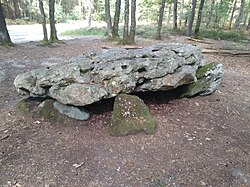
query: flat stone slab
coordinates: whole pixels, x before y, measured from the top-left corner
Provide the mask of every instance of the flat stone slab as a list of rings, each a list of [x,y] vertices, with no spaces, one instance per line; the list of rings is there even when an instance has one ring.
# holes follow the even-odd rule
[[[142,49],[136,49],[128,50],[119,48],[86,53],[81,56],[74,58],[68,63],[60,66],[44,68],[27,72],[16,77],[14,84],[18,92],[35,97],[51,97],[63,104],[68,104],[78,106],[85,106],[104,99],[114,97],[122,93],[131,94],[129,93],[152,91],[164,91],[174,89],[182,85],[187,85],[197,82],[196,72],[198,68],[206,64],[199,47],[187,44],[156,44]]]

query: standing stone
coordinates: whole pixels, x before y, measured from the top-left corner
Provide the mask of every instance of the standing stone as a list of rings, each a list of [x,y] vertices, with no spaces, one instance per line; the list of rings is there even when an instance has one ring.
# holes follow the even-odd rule
[[[148,134],[152,134],[155,133],[156,129],[156,121],[152,115],[150,113],[148,108],[145,104],[139,97],[131,95],[121,94],[116,97],[114,105],[114,111],[113,109],[111,120],[108,131],[111,136],[122,136],[130,134],[141,131],[143,131]]]

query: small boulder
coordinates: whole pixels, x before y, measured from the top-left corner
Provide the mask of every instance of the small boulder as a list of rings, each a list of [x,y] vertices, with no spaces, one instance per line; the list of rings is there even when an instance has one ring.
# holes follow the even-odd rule
[[[142,100],[137,96],[131,95],[121,94],[116,97],[114,104],[114,108],[112,114],[111,120],[108,131],[111,136],[123,136],[129,134],[135,133],[136,132],[143,131],[148,134],[152,134],[155,133],[156,129],[156,121],[152,115],[150,113],[148,108]]]
[[[60,113],[65,115],[71,118],[73,118],[79,120],[88,120],[90,118],[90,114],[86,111],[82,109],[80,110],[79,108],[72,106],[65,105],[60,103],[56,101],[53,104],[54,108],[58,110]]]
[[[66,125],[73,122],[77,119],[76,117],[72,118],[75,114],[73,113],[76,112],[76,111],[75,107],[73,110],[74,112],[72,112],[72,110],[70,114],[70,106],[62,106],[62,104],[58,103],[55,104],[55,100],[51,99],[48,99],[44,101],[38,106],[38,109],[34,112],[39,116],[37,117],[41,117],[50,122],[53,123],[65,124]],[[91,116],[89,114],[83,114],[86,120],[89,118],[86,118]],[[82,120],[84,118],[82,117],[81,117]],[[79,116],[79,110],[78,112],[77,110]],[[79,117],[78,115],[78,118],[81,118]],[[85,113],[84,110],[83,112]],[[56,108],[55,106],[56,104]]]

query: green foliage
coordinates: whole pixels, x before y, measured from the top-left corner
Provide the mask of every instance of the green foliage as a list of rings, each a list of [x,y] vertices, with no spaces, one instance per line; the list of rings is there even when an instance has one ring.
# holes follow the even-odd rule
[[[6,47],[6,48],[15,46],[13,43],[5,40],[1,41],[0,42],[0,46]]]
[[[92,27],[94,28],[83,28],[74,30],[70,30],[63,33],[62,33],[63,35],[84,36],[97,35],[104,36],[106,33],[106,27],[102,27],[98,28],[96,27]]]
[[[63,7],[60,5],[56,5],[55,16],[56,22],[59,23],[66,23],[67,17],[66,13],[63,11]]]
[[[218,40],[226,40],[238,42],[243,40],[247,40],[247,36],[246,35],[243,31],[238,31],[240,32],[230,30],[226,31],[220,30],[201,30],[199,34],[199,37],[204,38],[208,38]]]
[[[136,29],[136,35],[143,38],[154,39],[156,38],[157,25],[156,24],[152,24],[150,25],[138,25]],[[167,28],[164,26],[163,25],[162,32],[162,38],[167,37],[167,33],[169,33],[165,31],[167,31]]]
[[[81,18],[80,14],[78,8],[79,10],[78,6],[75,6],[72,11],[68,14],[67,19],[72,20],[80,20]]]
[[[140,8],[140,15],[139,20],[155,21],[158,16],[159,7],[160,3],[160,0],[144,0],[139,4]]]
[[[14,19],[16,20],[12,19],[6,19],[6,24],[9,25],[26,25],[35,24],[35,21],[30,21],[26,19]]]

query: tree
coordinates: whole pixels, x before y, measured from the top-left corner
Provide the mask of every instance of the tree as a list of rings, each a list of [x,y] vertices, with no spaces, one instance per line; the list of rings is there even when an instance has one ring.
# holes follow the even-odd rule
[[[161,4],[159,10],[159,15],[158,22],[157,33],[156,38],[157,40],[161,40],[162,38],[161,32],[162,28],[163,17],[164,13],[165,4],[166,0],[161,0]]]
[[[21,18],[21,15],[19,5],[19,0],[15,0],[13,1],[14,11],[14,15],[15,19],[20,18]]]
[[[232,24],[234,16],[234,12],[235,14],[237,0],[234,0],[231,14],[229,25],[229,29],[231,29]]]
[[[240,24],[243,17],[243,13],[245,1],[243,0],[241,0],[241,3],[240,10],[239,14],[235,23],[235,28],[239,30],[240,28]]]
[[[110,12],[110,4],[109,0],[105,0],[105,20],[107,24],[108,38],[110,38],[111,40],[112,36],[112,22]]]
[[[119,30],[119,26],[120,14],[121,4],[121,0],[116,0],[115,7],[115,13],[114,17],[113,30],[112,34],[113,38],[119,37],[119,32],[118,34]]]
[[[215,0],[212,0],[209,12],[208,11],[208,15],[206,21],[206,28],[208,28],[211,22],[211,19],[214,12]]]
[[[2,4],[0,0],[0,44],[3,45],[13,45],[13,44],[10,38],[7,28],[5,18],[3,11]]]
[[[135,39],[136,25],[136,0],[131,0],[131,19],[130,34],[130,43],[135,43]]]
[[[123,43],[128,43],[129,41],[129,0],[125,0],[125,4],[124,15],[124,26],[123,39]]]
[[[46,42],[47,44],[48,40],[47,32],[46,23],[46,16],[44,10],[43,1],[41,0],[39,0],[39,8],[41,13],[41,17],[42,21],[41,19],[42,23],[43,31],[44,39],[43,37],[43,42]]]
[[[85,7],[87,10],[87,15],[88,27],[91,27],[92,18],[92,14],[93,10],[94,9],[92,0],[86,0],[85,3],[86,3],[86,7]]]
[[[55,9],[55,0],[49,0],[49,13],[50,29],[50,41],[51,43],[55,43],[59,42],[59,40],[57,36],[57,32],[55,24],[55,15],[54,17]]]
[[[192,28],[195,14],[196,4],[196,0],[192,0],[192,8],[191,13],[189,17],[188,24],[187,32],[186,33],[187,36],[191,36],[192,32]]]
[[[202,15],[202,11],[204,6],[204,1],[206,0],[200,0],[200,4],[198,14],[196,25],[195,30],[195,35],[198,35],[200,27]]]
[[[179,27],[181,27],[182,23],[183,15],[184,1],[185,0],[181,0],[180,8],[179,17]]]
[[[173,28],[176,29],[177,29],[177,10],[178,0],[174,0],[174,4],[173,15]]]
[[[247,28],[247,31],[250,31],[250,18],[249,16],[248,23],[246,30]]]

